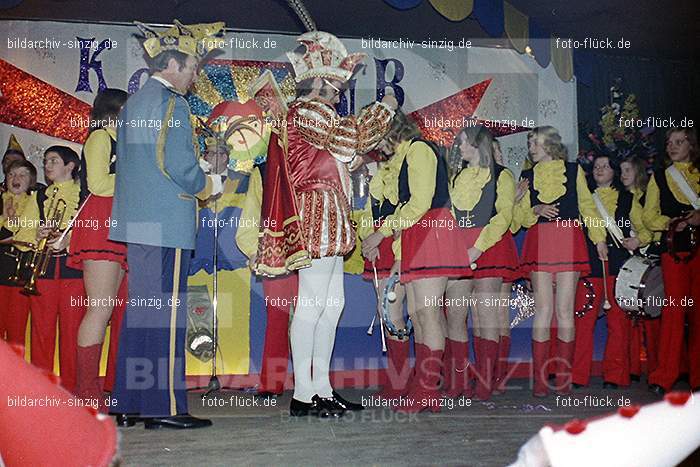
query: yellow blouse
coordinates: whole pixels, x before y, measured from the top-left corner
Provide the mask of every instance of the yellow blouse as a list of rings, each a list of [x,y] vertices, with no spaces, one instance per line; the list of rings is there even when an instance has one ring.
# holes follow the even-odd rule
[[[251,173],[247,192],[244,201],[235,240],[239,248],[243,254],[250,258],[257,253],[261,211],[262,199],[262,179],[259,168],[256,165]]]
[[[637,197],[634,196],[629,216],[632,225],[631,227],[640,242],[640,248],[651,242],[651,233],[644,226],[642,219],[642,208]],[[616,211],[619,197],[619,192],[615,189],[611,187],[603,187],[595,190],[609,214],[614,217]]]
[[[397,146],[395,157],[405,157],[408,167],[408,182],[411,194],[410,199],[403,205],[398,207],[394,213],[386,217],[378,230],[386,237],[392,235],[394,231],[401,231],[410,227],[420,220],[430,208],[435,191],[435,182],[437,171],[437,159],[429,146],[422,142],[411,143],[410,141],[404,141]]]
[[[566,177],[559,174],[565,174],[565,163],[561,159],[537,163],[534,167],[534,186],[539,192],[540,199],[553,201],[565,193],[565,185]],[[596,221],[599,217],[582,168],[579,166],[577,172],[576,186],[578,207],[580,215],[585,221],[585,225],[589,225],[588,235],[593,243],[605,242],[606,232],[602,220]],[[529,192],[514,206],[514,216],[516,225],[528,228],[537,223],[538,217],[531,206]],[[541,169],[537,168],[542,165]]]
[[[39,211],[36,199],[36,191],[29,194],[23,193],[19,195],[15,195],[9,191],[2,194],[3,206],[5,210],[0,218],[1,222],[1,226],[12,232],[14,240],[29,243],[36,243],[36,235],[39,217]],[[15,212],[15,217],[11,219],[5,215],[7,207],[11,202],[14,206]],[[27,251],[30,249],[25,246],[17,246],[17,248],[23,251]]]
[[[650,230],[656,232],[661,232],[667,230],[670,219],[668,216],[662,215],[660,203],[660,192],[654,176],[648,184],[645,205],[643,211],[643,220],[646,227]],[[700,193],[700,172],[694,171],[690,162],[676,162],[672,164],[684,175],[690,186],[696,193]],[[665,175],[668,186],[674,197],[678,201],[685,204],[690,204],[690,202],[677,185],[666,169]]]
[[[88,188],[90,192],[98,196],[113,196],[114,192],[115,174],[109,174],[109,167],[112,162],[112,151],[111,139],[116,140],[116,134],[114,129],[110,128],[102,128],[92,132],[87,139],[83,148],[83,153],[87,163],[87,178]]]
[[[509,228],[513,217],[513,208],[515,196],[515,185],[514,178],[510,170],[504,169],[496,182],[496,198],[495,203],[496,213],[482,230],[474,246],[482,252],[487,250],[498,242]],[[465,211],[470,211],[475,207],[481,197],[483,188],[491,178],[491,174],[489,168],[470,167],[461,171],[451,185],[451,195],[454,216],[454,208]],[[474,187],[479,187],[477,191]]]

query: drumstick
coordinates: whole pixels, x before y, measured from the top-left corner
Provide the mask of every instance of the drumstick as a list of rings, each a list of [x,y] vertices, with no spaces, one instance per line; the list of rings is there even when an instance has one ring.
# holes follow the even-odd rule
[[[382,313],[377,310],[380,320],[380,326],[382,346],[382,350],[385,354],[387,351],[386,341],[385,334],[385,329],[383,317]],[[373,260],[372,263],[374,277],[374,281],[377,298],[379,303],[379,297],[381,296],[379,288],[377,271],[376,268],[375,260]],[[376,314],[374,319],[373,317],[373,324],[376,317]]]
[[[611,307],[611,305],[608,299],[607,282],[606,264],[606,260],[601,259],[603,275],[604,297],[603,309],[608,311]]]

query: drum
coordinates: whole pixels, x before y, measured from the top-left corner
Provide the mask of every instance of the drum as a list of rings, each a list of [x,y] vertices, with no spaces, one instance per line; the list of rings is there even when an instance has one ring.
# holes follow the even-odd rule
[[[615,295],[618,305],[631,316],[655,318],[660,316],[665,298],[662,271],[658,262],[646,257],[638,256],[632,256],[623,264],[616,278]]]

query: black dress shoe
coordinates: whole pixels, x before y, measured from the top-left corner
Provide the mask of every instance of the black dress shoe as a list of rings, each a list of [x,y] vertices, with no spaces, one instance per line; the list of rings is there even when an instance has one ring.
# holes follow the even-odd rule
[[[630,380],[634,382],[640,382],[641,378],[640,375],[635,374],[631,374],[630,376]]]
[[[303,402],[292,398],[290,404],[290,416],[297,417],[312,415],[317,415],[318,411],[318,408],[316,404],[313,400],[309,403]]]
[[[340,396],[340,394],[335,391],[332,392],[333,397],[336,401],[344,410],[349,411],[360,411],[366,408],[360,403],[351,402]]]
[[[144,419],[145,425],[145,429],[158,429],[162,428],[183,429],[191,429],[207,427],[212,425],[211,420],[205,419],[200,419],[187,414],[170,417],[160,417],[146,418]]]
[[[664,388],[659,385],[655,384],[650,384],[648,387],[649,391],[650,391],[658,396],[664,396],[666,391],[665,392]]]
[[[604,381],[603,386],[604,389],[618,389],[618,384],[610,382]]]
[[[130,427],[135,426],[136,422],[141,421],[140,417],[132,415],[124,414],[115,414],[115,424],[119,427]]]
[[[318,412],[317,414],[319,418],[338,418],[343,416],[346,410],[335,398],[322,398],[317,395],[313,395],[312,401],[316,406]]]
[[[277,399],[276,398],[282,395],[282,393],[277,393],[264,391],[262,392],[258,392],[255,396],[255,398],[263,400]]]

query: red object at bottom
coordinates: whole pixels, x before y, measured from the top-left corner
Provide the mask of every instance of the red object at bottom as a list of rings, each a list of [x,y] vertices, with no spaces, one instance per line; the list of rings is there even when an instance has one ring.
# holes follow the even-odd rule
[[[0,374],[13,376],[4,379],[0,387],[0,399],[6,409],[0,410],[0,448],[5,465],[35,465],[48,466],[83,465],[104,466],[113,465],[117,452],[117,437],[115,425],[109,417],[104,417],[85,407],[76,407],[71,395],[67,391],[53,383],[45,372],[28,364],[5,343],[0,341]]]

